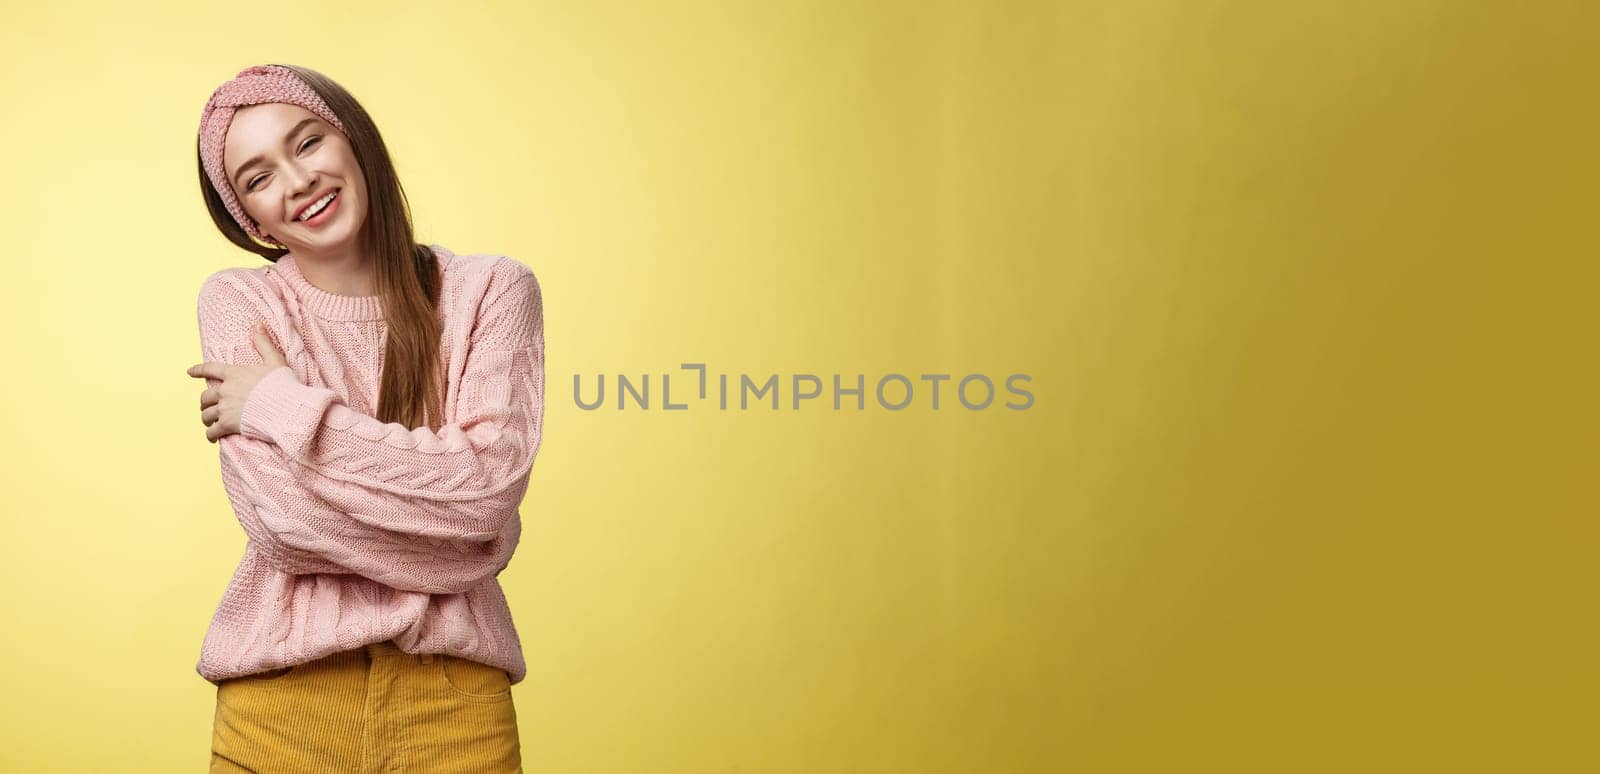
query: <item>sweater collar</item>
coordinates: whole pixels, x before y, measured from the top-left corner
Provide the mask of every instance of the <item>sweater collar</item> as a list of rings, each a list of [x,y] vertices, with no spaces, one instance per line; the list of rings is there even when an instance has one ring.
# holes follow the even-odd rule
[[[292,251],[280,257],[273,265],[292,289],[304,308],[320,318],[338,320],[385,320],[381,295],[352,296],[333,293],[319,288],[311,284],[299,269]],[[429,248],[433,252],[441,273],[445,273],[454,258],[454,254],[442,245],[430,244]]]
[[[384,320],[381,295],[355,296],[332,293],[312,285],[301,272],[292,253],[286,253],[275,262],[274,266],[299,299],[301,306],[320,318],[338,320]]]

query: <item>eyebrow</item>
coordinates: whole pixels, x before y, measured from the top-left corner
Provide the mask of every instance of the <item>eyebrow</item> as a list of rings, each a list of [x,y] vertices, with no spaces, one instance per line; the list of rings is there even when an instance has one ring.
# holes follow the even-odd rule
[[[239,176],[249,169],[264,162],[264,156],[258,155],[244,162],[234,173],[234,183],[239,184]],[[315,123],[318,119],[313,116],[303,119],[290,129],[288,133],[283,138],[285,143],[297,134],[305,127],[309,124]]]

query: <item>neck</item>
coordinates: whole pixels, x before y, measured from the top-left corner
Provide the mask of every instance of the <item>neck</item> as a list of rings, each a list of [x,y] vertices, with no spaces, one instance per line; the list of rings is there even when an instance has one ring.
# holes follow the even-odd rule
[[[319,251],[309,248],[294,250],[296,264],[305,278],[313,285],[328,292],[346,296],[377,296],[375,265],[352,239],[351,244],[329,251]]]

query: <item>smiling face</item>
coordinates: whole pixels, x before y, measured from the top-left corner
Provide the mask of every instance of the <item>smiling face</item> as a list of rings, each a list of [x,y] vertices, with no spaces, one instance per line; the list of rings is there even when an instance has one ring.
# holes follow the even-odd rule
[[[299,105],[268,103],[237,109],[224,142],[223,164],[239,203],[263,232],[297,253],[334,254],[353,248],[367,213],[367,194],[363,176],[349,140],[338,129]],[[336,194],[313,218],[301,219],[300,214],[317,205],[330,193]]]

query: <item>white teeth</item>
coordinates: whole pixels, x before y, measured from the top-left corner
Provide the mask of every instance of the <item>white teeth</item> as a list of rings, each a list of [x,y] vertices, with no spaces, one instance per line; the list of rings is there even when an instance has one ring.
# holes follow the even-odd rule
[[[331,192],[321,199],[311,205],[299,219],[303,221],[318,214],[335,196],[337,192]]]

